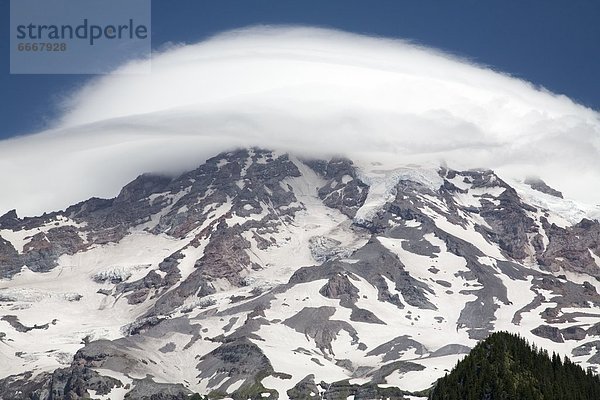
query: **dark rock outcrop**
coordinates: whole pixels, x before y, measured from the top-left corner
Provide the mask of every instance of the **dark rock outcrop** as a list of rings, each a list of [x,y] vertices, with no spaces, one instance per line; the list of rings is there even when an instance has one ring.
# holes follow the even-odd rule
[[[546,194],[560,198],[563,198],[563,194],[559,191],[554,189],[546,184],[542,179],[535,177],[527,177],[524,182],[524,183],[528,185],[533,189]]]

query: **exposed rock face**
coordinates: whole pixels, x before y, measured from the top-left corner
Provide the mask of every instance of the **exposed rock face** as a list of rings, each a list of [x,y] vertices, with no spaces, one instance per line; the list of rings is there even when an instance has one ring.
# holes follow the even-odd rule
[[[381,388],[375,385],[367,384],[363,385],[351,384],[347,381],[343,381],[337,382],[327,386],[328,388],[323,397],[324,399],[331,400],[343,399],[351,396],[355,399],[360,400],[383,398],[393,400],[401,400],[405,399],[401,390],[394,388]]]
[[[0,270],[0,277],[9,277],[20,271],[23,265],[20,257],[17,251],[11,243],[0,236],[0,264],[2,267]]]
[[[322,236],[314,236],[309,239],[309,244],[312,256],[315,261],[319,263],[342,256],[346,256],[350,255],[347,250],[341,247],[341,242],[334,239]]]
[[[30,242],[25,245],[23,250],[26,255],[23,260],[24,264],[29,266],[32,271],[39,272],[44,272],[54,268],[57,264],[57,260],[60,255],[67,254],[71,255],[85,248],[83,241],[74,227],[70,226],[51,228],[47,233],[39,233],[33,236]]]
[[[290,400],[298,400],[305,399],[320,396],[319,389],[315,383],[315,376],[312,374],[307,376],[296,384],[293,388],[287,391],[287,395],[289,396]]]
[[[563,335],[564,340],[574,340],[579,341],[585,339],[586,335],[586,331],[582,328],[581,327],[573,326],[574,327],[570,327],[562,329],[561,331],[562,337]]]
[[[18,228],[20,225],[20,221],[18,217],[17,213],[15,209],[13,209],[4,214],[5,215],[0,216],[0,229],[9,229],[13,230]]]
[[[597,221],[593,221],[585,219],[572,227],[562,228],[554,224],[550,224],[543,218],[544,228],[548,236],[549,242],[544,252],[538,256],[538,260],[541,265],[551,271],[560,271],[560,269],[586,274],[595,277],[600,277],[600,267],[593,256],[599,257],[600,251],[600,223]]]
[[[406,335],[403,335],[381,345],[373,349],[366,354],[370,356],[377,355],[383,355],[383,361],[386,362],[398,359],[403,354],[413,348],[416,354],[421,356],[428,353],[427,348],[420,343],[410,338]]]
[[[562,334],[558,328],[546,325],[542,325],[533,329],[532,332],[537,336],[549,339],[555,342],[560,343],[564,342]]]
[[[600,314],[600,222],[588,218],[569,226],[558,211],[528,204],[532,191],[513,187],[489,170],[462,171],[367,164],[340,158],[301,161],[294,156],[260,149],[242,149],[217,155],[196,169],[175,177],[142,175],[124,187],[115,199],[90,199],[58,212],[20,219],[14,210],[0,218],[0,356],[7,360],[0,368],[0,398],[31,399],[77,399],[92,395],[132,399],[181,400],[192,393],[243,400],[250,398],[402,399],[411,376],[423,370],[423,390],[480,340],[495,330],[518,331],[535,338],[536,345],[543,347],[556,342],[584,366],[599,367]],[[562,196],[541,182],[528,181],[540,196]],[[401,387],[384,387],[393,382]]]
[[[563,311],[564,308],[580,308],[584,313],[588,312],[592,312],[600,306],[600,297],[597,292],[595,287],[586,281],[582,284],[578,284],[560,279],[557,279],[547,276],[534,278],[533,283],[535,288],[550,291],[553,295],[553,307],[546,308],[540,315],[549,323],[557,323],[564,322],[576,319],[577,314],[569,313]]]
[[[518,260],[522,260],[528,255],[526,249],[528,245],[528,234],[536,233],[532,219],[528,217],[524,211],[526,208],[518,199],[513,189],[505,191],[499,198],[501,204],[479,213],[493,229],[484,231],[491,240],[497,242],[504,251],[512,258]]]
[[[149,378],[140,380],[136,380],[132,390],[127,393],[127,399],[138,400],[187,400],[192,393],[181,385],[175,385],[155,382]]]
[[[355,303],[358,298],[358,294],[359,290],[351,283],[347,276],[337,273],[330,277],[327,283],[319,292],[324,296],[333,299],[340,299],[340,305],[346,307],[350,307]]]
[[[13,315],[5,315],[0,318],[0,320],[8,322],[13,328],[19,332],[25,333],[35,329],[48,329],[49,323],[44,324],[40,325],[26,326],[22,324],[17,316]]]
[[[474,171],[463,175],[470,177],[473,189],[484,188],[496,188],[505,189],[495,198],[495,202],[486,201],[489,197],[482,196],[480,214],[491,229],[481,226],[481,231],[491,240],[499,245],[511,258],[521,260],[528,255],[526,249],[529,245],[528,234],[536,232],[533,219],[527,215],[527,211],[535,211],[534,208],[523,203],[515,190],[499,178],[491,171],[478,172]]]
[[[240,273],[244,268],[259,268],[259,266],[253,264],[245,250],[250,249],[251,245],[249,241],[244,239],[241,235],[241,230],[235,229],[228,229],[225,222],[221,222],[215,229],[212,236],[214,239],[206,247],[203,257],[197,261],[195,267],[201,270],[203,275],[209,279],[227,279],[232,285],[241,286],[242,284]]]
[[[30,399],[51,400],[55,399],[66,400],[75,400],[89,398],[88,390],[92,390],[98,395],[106,395],[114,388],[124,387],[122,383],[116,379],[102,376],[95,371],[89,368],[78,361],[74,361],[72,366],[68,368],[57,369],[51,374],[47,373],[38,375],[34,378],[29,372],[20,376],[13,376],[0,380],[0,395],[8,399]]]
[[[9,277],[20,270],[23,266],[27,266],[31,270],[37,272],[46,272],[52,269],[58,265],[57,261],[59,257],[64,254],[71,255],[86,248],[82,239],[75,228],[71,226],[60,226],[62,227],[51,228],[46,232],[42,232],[32,235],[29,242],[24,245],[22,253],[20,255],[14,247],[0,237],[0,245],[2,264],[1,276]]]
[[[321,351],[334,355],[331,343],[338,335],[341,330],[346,331],[353,339],[353,344],[358,342],[357,334],[354,328],[348,323],[344,321],[330,320],[336,310],[332,307],[311,308],[307,307],[297,314],[282,323],[313,339]]]
[[[320,188],[318,192],[319,196],[327,206],[338,209],[350,218],[354,218],[358,209],[363,205],[368,193],[368,186],[359,179],[352,162],[348,159],[334,158],[328,162],[324,161],[307,161],[307,164],[326,180],[326,184]]]
[[[581,345],[572,350],[572,355],[577,357],[578,356],[587,356],[592,355],[587,361],[591,364],[597,364],[590,368],[598,372],[598,367],[596,366],[600,360],[600,341],[596,340],[597,341],[592,341]]]
[[[547,185],[542,179],[534,177],[527,177],[524,182],[526,184],[530,186],[531,188],[540,192],[548,194],[562,199],[564,195],[559,191],[554,189]]]
[[[196,368],[200,371],[200,377],[209,379],[217,389],[225,390],[230,385],[240,380],[245,381],[238,390],[240,393],[264,390],[269,392],[261,386],[260,380],[274,372],[270,362],[267,357],[263,354],[260,348],[245,338],[241,338],[230,342],[226,342],[207,355],[202,357]],[[233,397],[238,398],[238,394]]]
[[[223,154],[211,159],[194,171],[184,174],[169,185],[171,199],[177,193],[178,201],[160,219],[160,223],[154,228],[154,232],[164,232],[180,238],[203,224],[209,215],[206,208],[211,206],[211,211],[215,211],[219,206],[231,200],[233,204],[231,211],[243,218],[260,212],[262,208],[261,204],[271,204],[273,209],[284,214],[293,215],[295,208],[289,206],[296,201],[293,193],[281,184],[285,179],[300,176],[300,172],[287,155],[275,156],[270,152],[261,150],[239,150],[239,151]],[[283,208],[289,208],[284,212]]]
[[[187,399],[191,392],[181,385],[157,383],[150,378],[134,380],[134,384],[125,383],[115,378],[100,375],[94,368],[99,368],[134,370],[140,361],[131,359],[127,352],[119,348],[119,345],[109,341],[99,341],[90,343],[76,354],[70,367],[55,370],[52,374],[43,374],[30,381],[31,375],[10,377],[0,381],[0,393],[10,399],[75,400],[89,398],[89,391],[93,391],[97,395],[107,396],[115,388],[131,389],[127,395],[127,399],[144,400],[182,400]]]
[[[47,382],[51,377],[52,373],[43,373],[36,376],[31,372],[28,372],[21,375],[8,376],[0,380],[0,391],[2,398],[18,400],[25,400],[36,399],[45,400],[50,398],[50,390],[47,386]]]

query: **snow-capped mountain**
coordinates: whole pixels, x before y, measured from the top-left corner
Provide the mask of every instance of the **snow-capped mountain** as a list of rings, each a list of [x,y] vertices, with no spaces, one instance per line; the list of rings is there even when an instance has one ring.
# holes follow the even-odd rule
[[[586,367],[600,367],[600,226],[598,209],[577,204],[537,179],[509,183],[489,170],[456,171],[446,167],[390,166],[385,163],[339,158],[316,160],[268,150],[246,149],[221,154],[176,179],[144,174],[125,186],[115,199],[92,198],[58,212],[20,219],[14,211],[0,217],[0,399],[76,399],[88,396],[97,399],[182,399],[193,392],[217,398],[348,399],[399,398],[428,388],[489,332],[501,330],[517,332],[540,347],[566,355]]]

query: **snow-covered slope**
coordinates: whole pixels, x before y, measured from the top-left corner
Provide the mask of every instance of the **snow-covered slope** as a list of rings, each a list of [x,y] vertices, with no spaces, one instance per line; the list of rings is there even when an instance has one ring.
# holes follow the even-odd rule
[[[140,399],[157,392],[164,399],[180,399],[193,392],[237,399],[258,398],[396,398],[428,388],[489,332],[500,330],[516,331],[539,346],[571,357],[583,366],[597,368],[600,364],[600,228],[594,207],[582,206],[518,182],[509,184],[491,171],[465,171],[347,159],[309,160],[257,148],[221,154],[176,179],[145,175],[128,184],[114,200],[90,199],[57,213],[21,220],[13,211],[0,218],[0,379],[0,399],[50,398],[49,393],[105,399]]]

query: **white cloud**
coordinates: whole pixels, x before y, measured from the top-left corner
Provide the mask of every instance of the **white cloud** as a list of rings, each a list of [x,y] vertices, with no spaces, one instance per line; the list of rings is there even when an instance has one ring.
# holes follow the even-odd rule
[[[496,169],[508,175],[537,174],[570,196],[589,203],[600,204],[600,114],[528,83],[442,53],[405,42],[312,28],[294,27],[257,27],[222,34],[198,44],[175,47],[153,56],[151,75],[114,74],[95,79],[68,99],[61,118],[52,129],[37,134],[0,142],[0,213],[16,207],[23,216],[62,208],[92,196],[112,197],[126,183],[142,172],[179,172],[196,166],[217,152],[238,146],[255,145],[314,153],[359,153],[368,158],[386,152],[408,162],[444,161],[456,168],[486,167]],[[125,71],[134,68],[134,62],[120,67]]]

